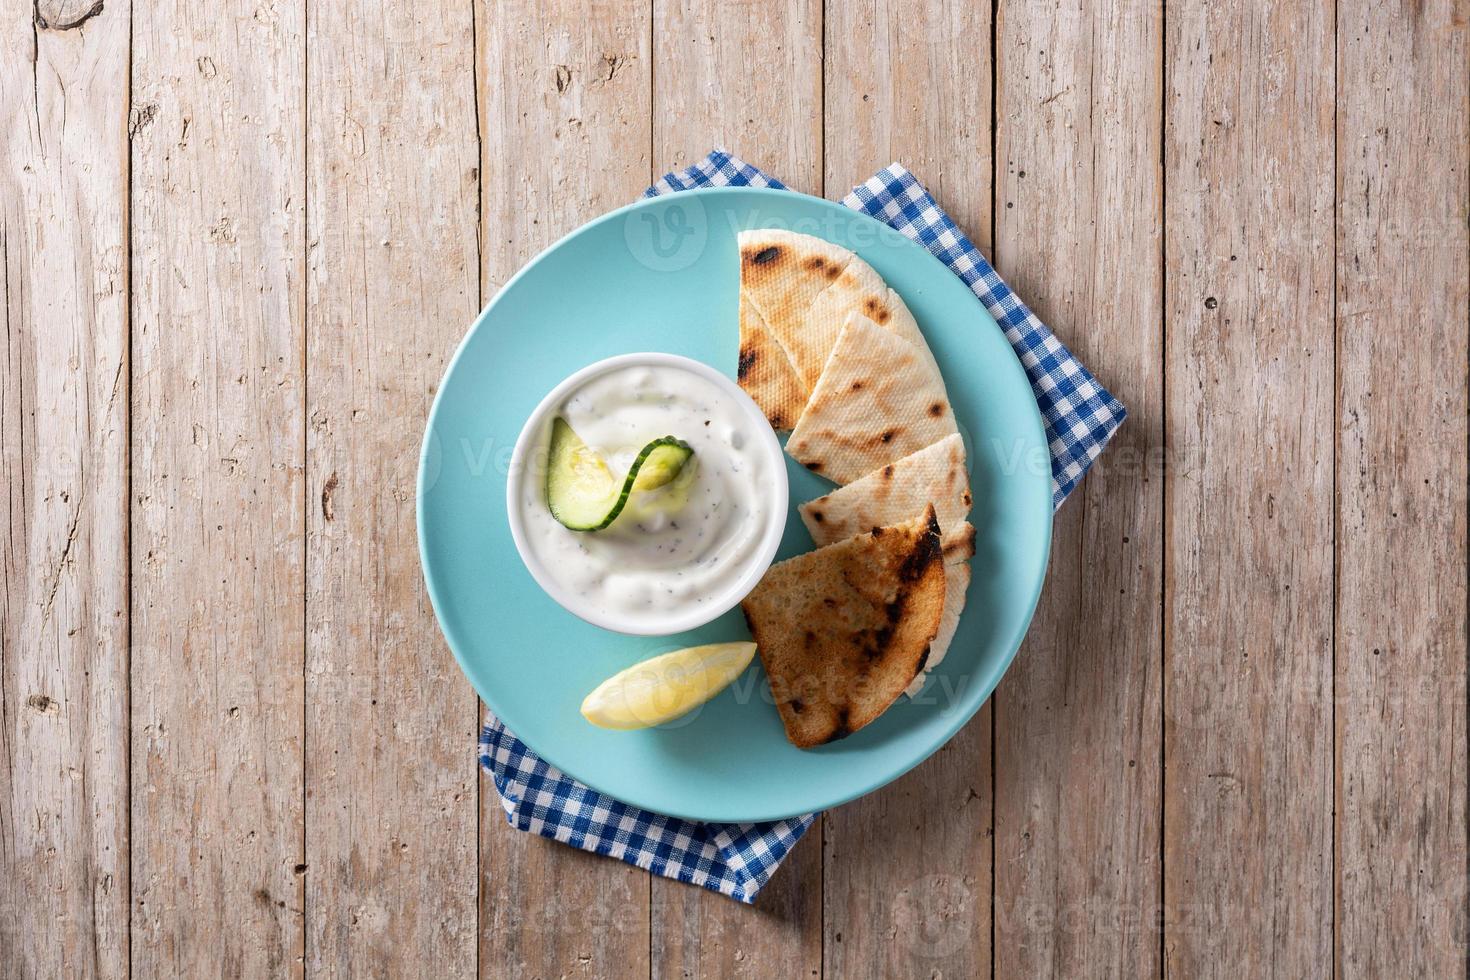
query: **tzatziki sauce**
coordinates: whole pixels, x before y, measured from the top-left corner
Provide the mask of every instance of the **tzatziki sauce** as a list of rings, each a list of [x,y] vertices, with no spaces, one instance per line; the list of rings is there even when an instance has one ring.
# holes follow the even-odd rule
[[[649,627],[682,617],[693,609],[727,594],[759,557],[772,521],[773,462],[752,413],[708,378],[675,364],[635,363],[614,366],[579,383],[545,418],[539,443],[524,469],[517,498],[525,543],[542,571],[589,610]],[[557,522],[547,503],[546,464],[551,422],[559,414],[621,481],[641,449],[654,439],[670,435],[691,445],[695,453],[674,482],[654,490],[634,491],[614,523],[599,531],[572,531]]]

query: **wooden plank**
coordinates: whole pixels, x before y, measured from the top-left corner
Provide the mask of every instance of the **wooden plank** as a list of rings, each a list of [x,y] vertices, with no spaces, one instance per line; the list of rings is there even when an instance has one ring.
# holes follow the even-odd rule
[[[983,977],[991,974],[992,780],[992,722],[989,704],[948,745],[918,769],[878,793],[830,811],[825,818],[824,973],[841,977],[938,976]],[[982,249],[989,246],[993,179],[991,136],[990,5],[957,0],[929,5],[865,2],[827,5],[826,102],[826,192],[835,198],[895,159],[908,165]]]
[[[1452,976],[1465,971],[1466,907],[1466,402],[1470,266],[1466,228],[1470,136],[1467,126],[1467,10],[1451,0],[1394,8],[1354,0],[1338,7],[1337,333],[1338,348],[1336,728],[1337,738],[1337,963],[1343,976]]]
[[[746,0],[720,3],[709,0],[654,0],[655,72],[653,102],[654,176],[692,163],[719,144],[798,190],[816,195],[822,192],[822,85],[823,20],[821,0],[801,0],[785,5]],[[780,85],[768,85],[769,79],[782,79]]]
[[[418,568],[414,507],[418,444],[435,387],[461,335],[478,310],[478,170],[472,9],[459,3],[353,2],[310,8],[307,155],[307,464],[307,971],[321,975],[473,976],[476,963],[478,780],[473,752],[479,701],[439,635]]]
[[[7,333],[0,364],[0,460],[7,505],[0,639],[0,976],[121,977],[127,975],[129,897],[127,811],[128,654],[127,457],[129,386],[127,363],[127,153],[128,3],[120,2],[86,15],[70,15],[55,2],[0,3],[0,208],[0,312]]]
[[[1049,580],[1026,644],[996,694],[996,858],[995,967],[997,976],[1151,976],[1161,971],[1155,920],[1160,884],[1161,739],[1160,732],[1162,482],[1157,451],[1163,440],[1161,221],[1162,38],[1158,10],[1126,0],[1019,2],[1002,4],[997,25],[997,266],[1009,283],[1129,408],[1129,421],[1056,518]]]
[[[532,0],[476,4],[483,177],[481,240],[482,298],[486,299],[537,252],[581,223],[638,197],[650,178],[650,13],[648,5],[545,3]],[[488,777],[481,777],[480,966],[481,976],[647,977],[649,973],[649,878],[645,871],[510,829]]]
[[[300,7],[235,3],[141,11],[133,18],[133,349],[135,382],[132,489],[132,677],[133,971],[136,976],[253,976],[302,972],[303,832],[303,349],[304,33]]]
[[[1194,0],[1169,7],[1166,25],[1166,405],[1169,447],[1166,488],[1164,967],[1171,976],[1320,975],[1332,957],[1332,731],[1333,181],[1333,4],[1327,0],[1294,0],[1265,7]]]
[[[820,820],[799,842],[750,908],[707,890],[663,879],[653,881],[651,951],[653,978],[732,977],[756,980],[821,976],[822,953],[822,849]]]
[[[827,195],[836,199],[896,159],[911,169],[977,246],[989,254],[991,244],[994,170],[991,125],[993,102],[988,39],[992,29],[991,5],[968,0],[907,4],[883,0],[828,5],[826,27],[825,126]]]
[[[658,1],[654,5],[655,70],[653,101],[653,161],[656,174],[693,162],[718,143],[798,189],[819,194],[822,186],[821,152],[822,26],[821,3],[810,0],[789,4]],[[751,910],[714,893],[658,878],[652,882],[652,964],[654,977],[800,977],[820,974],[822,933],[821,826],[815,826],[789,856]],[[782,78],[789,82],[774,88],[750,83],[760,78]]]

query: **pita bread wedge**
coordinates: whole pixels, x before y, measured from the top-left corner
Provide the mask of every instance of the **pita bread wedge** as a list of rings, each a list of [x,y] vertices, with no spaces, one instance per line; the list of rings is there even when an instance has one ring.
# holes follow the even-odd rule
[[[854,256],[850,251],[818,238],[777,229],[760,229],[739,232],[737,239],[740,255],[740,285],[742,291],[758,310],[771,336],[784,347],[784,337],[796,331],[816,297],[839,277]]]
[[[942,619],[945,575],[937,523],[932,506],[921,517],[902,525],[879,528],[772,566],[741,606],[757,643],[788,738],[798,747],[809,748],[839,739],[866,726],[885,711],[922,670]]]
[[[901,522],[921,512],[926,504],[933,503],[946,546],[972,507],[962,436],[957,432],[929,446],[878,469],[857,480],[799,507],[801,516],[818,547],[871,528]]]
[[[849,313],[859,312],[922,351],[931,364],[934,360],[914,317],[900,297],[868,263],[850,251],[819,238],[776,229],[758,229],[738,234],[741,261],[741,283],[764,319],[767,331],[786,353],[806,391],[813,389]]]
[[[787,453],[810,469],[841,485],[849,483],[958,432],[943,382],[928,355],[859,314],[850,314],[797,425],[787,443]]]
[[[904,692],[911,698],[917,696],[924,686],[930,672],[942,662],[955,635],[964,606],[971,575],[970,565],[964,562],[952,564],[946,558],[944,604],[938,629],[935,638],[931,643],[929,655],[922,669]]]
[[[787,431],[794,428],[809,394],[809,389],[801,382],[784,351],[770,334],[758,310],[742,289],[739,306],[739,358],[737,375],[740,386],[758,405],[776,431]]]
[[[814,388],[849,314],[859,313],[922,351],[932,360],[927,345],[912,314],[902,300],[863,259],[854,255],[837,278],[815,298],[803,321],[780,331],[780,341],[789,352],[798,374],[809,389]]]

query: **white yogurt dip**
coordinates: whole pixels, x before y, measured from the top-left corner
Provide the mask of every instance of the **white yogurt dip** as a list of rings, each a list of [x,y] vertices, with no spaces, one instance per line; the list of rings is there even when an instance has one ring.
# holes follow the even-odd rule
[[[629,355],[592,365],[557,388],[528,423],[521,443],[534,435],[534,448],[519,445],[508,488],[512,528],[528,568],[551,596],[582,618],[618,631],[650,634],[682,631],[712,619],[742,599],[770,563],[784,525],[787,495],[785,465],[773,433],[757,408],[735,384],[704,365],[669,355]],[[691,445],[695,454],[675,482],[651,491],[635,491],[612,525],[598,531],[572,531],[551,516],[546,494],[546,457],[552,419],[560,415],[621,480],[639,451],[653,439],[671,435]]]

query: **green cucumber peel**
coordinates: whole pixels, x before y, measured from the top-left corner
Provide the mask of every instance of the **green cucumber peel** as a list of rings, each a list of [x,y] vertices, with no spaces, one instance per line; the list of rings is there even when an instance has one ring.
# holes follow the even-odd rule
[[[591,532],[606,528],[619,516],[634,490],[644,491],[662,487],[677,478],[693,455],[693,448],[671,435],[655,439],[644,446],[620,482],[614,477],[603,460],[585,444],[563,418],[554,418],[548,460],[546,490],[549,509],[556,520],[570,530]]]

